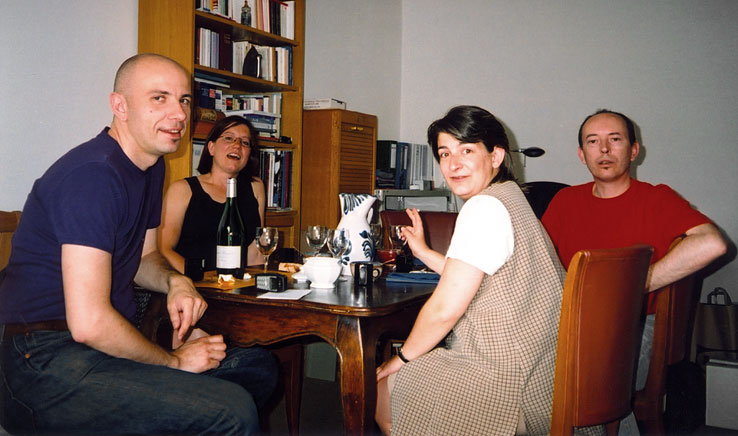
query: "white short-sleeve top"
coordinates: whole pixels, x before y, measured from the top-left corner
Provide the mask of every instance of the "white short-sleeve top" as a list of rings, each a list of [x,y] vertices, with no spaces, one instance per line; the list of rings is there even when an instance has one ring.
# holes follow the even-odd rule
[[[459,213],[450,245],[446,254],[446,258],[453,258],[471,265],[490,275],[494,274],[512,255],[514,247],[514,236],[510,216],[507,210],[497,198],[487,195],[478,195],[468,199]]]

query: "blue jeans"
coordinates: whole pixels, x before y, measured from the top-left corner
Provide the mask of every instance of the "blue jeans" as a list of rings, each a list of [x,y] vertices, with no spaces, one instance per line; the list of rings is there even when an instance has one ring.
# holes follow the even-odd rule
[[[0,394],[4,426],[8,431],[73,434],[196,434],[237,435],[254,434],[259,431],[257,405],[265,401],[277,384],[277,363],[269,351],[259,348],[236,348],[229,351],[220,368],[199,374],[112,357],[74,341],[69,332],[35,332],[28,335],[20,335],[1,341],[3,329],[0,325]]]

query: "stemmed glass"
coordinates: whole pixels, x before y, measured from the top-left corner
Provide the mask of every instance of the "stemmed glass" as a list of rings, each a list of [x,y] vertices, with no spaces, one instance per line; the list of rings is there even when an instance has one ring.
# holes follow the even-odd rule
[[[322,248],[326,243],[328,234],[327,228],[323,226],[317,225],[311,225],[306,228],[305,234],[308,246],[314,251],[314,255],[318,256],[318,254]]]
[[[400,250],[404,247],[407,242],[402,235],[402,229],[407,226],[401,225],[391,225],[390,230],[389,237],[391,242],[394,249]]]
[[[264,269],[266,273],[269,257],[273,253],[277,246],[279,235],[276,227],[259,227],[256,231],[256,235],[255,239],[257,247],[261,254],[265,256]]]
[[[338,258],[340,260],[342,255],[348,248],[350,244],[350,235],[349,230],[344,228],[338,229],[328,229],[328,239],[327,241],[328,247],[334,258]]]

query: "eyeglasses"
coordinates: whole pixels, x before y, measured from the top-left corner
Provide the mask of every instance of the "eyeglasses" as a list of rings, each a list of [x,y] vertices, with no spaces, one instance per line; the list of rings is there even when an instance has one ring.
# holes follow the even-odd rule
[[[250,139],[245,137],[243,138],[239,138],[229,135],[222,135],[224,136],[220,136],[227,145],[232,145],[238,142],[240,146],[250,148]]]

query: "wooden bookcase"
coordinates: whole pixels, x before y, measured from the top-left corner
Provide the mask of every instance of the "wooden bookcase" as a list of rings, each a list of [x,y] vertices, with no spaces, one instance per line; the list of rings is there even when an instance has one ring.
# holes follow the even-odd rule
[[[305,0],[295,0],[295,18],[294,39],[289,39],[269,33],[205,12],[195,10],[195,0],[139,0],[138,53],[150,52],[165,55],[177,61],[193,76],[196,70],[228,79],[231,86],[222,90],[229,92],[257,93],[262,92],[282,92],[281,135],[292,138],[291,144],[260,139],[261,148],[285,149],[293,151],[291,208],[287,210],[266,209],[266,224],[280,229],[281,246],[299,248],[299,235],[301,194],[302,118],[304,63],[304,42]],[[286,85],[195,64],[195,54],[196,28],[202,26],[217,30],[225,30],[232,34],[233,40],[246,40],[259,45],[292,47],[292,85]],[[191,175],[192,161],[192,134],[189,133],[177,152],[165,157],[167,170],[165,188],[174,181]]]
[[[341,218],[339,193],[374,193],[377,127],[377,116],[339,109],[325,109],[323,110],[305,110],[303,117],[306,128],[304,132],[302,184],[308,188],[302,194],[301,231],[309,225],[322,225],[335,228]]]

